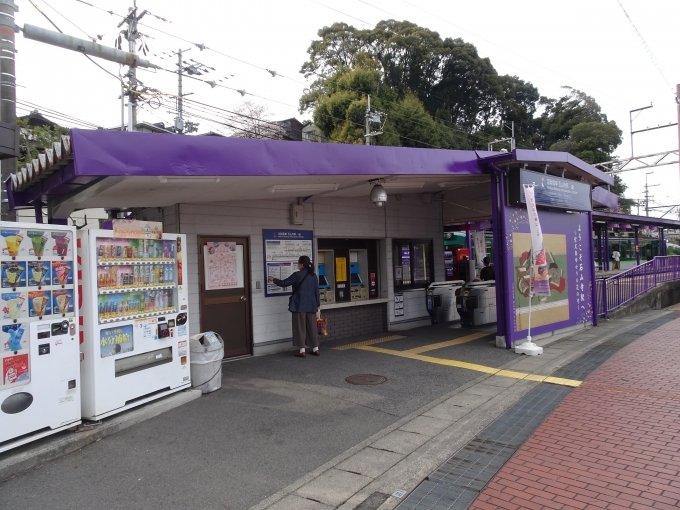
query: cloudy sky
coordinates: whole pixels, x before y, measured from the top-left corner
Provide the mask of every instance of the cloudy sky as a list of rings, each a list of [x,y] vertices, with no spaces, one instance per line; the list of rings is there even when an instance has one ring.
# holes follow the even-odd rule
[[[407,20],[439,32],[442,37],[460,37],[476,45],[481,55],[489,58],[499,73],[517,76],[534,84],[543,96],[560,97],[566,84],[592,95],[624,132],[624,142],[615,153],[621,157],[630,156],[629,111],[652,103],[654,107],[640,113],[633,123],[634,130],[677,122],[675,85],[680,82],[680,67],[678,63],[680,2],[668,0],[572,0],[566,3],[555,0],[479,0],[475,2],[424,0],[251,0],[246,2],[203,0],[138,0],[138,6],[168,21],[147,15],[139,29],[147,36],[148,60],[170,70],[176,60],[169,53],[194,46],[185,56],[216,69],[204,77],[225,86],[212,89],[205,83],[185,79],[184,91],[194,93],[189,99],[231,110],[244,101],[236,88],[257,96],[245,96],[266,106],[273,118],[306,117],[295,108],[306,83],[299,71],[318,29],[340,20],[365,29],[384,19]],[[28,40],[17,34],[17,79],[20,116],[36,105],[49,117],[48,109],[97,126],[110,127],[121,124],[120,83],[83,56]],[[103,35],[102,44],[112,45],[118,34],[116,26],[134,0],[87,0],[93,7],[77,0],[33,0],[63,32],[78,37]],[[658,205],[680,204],[680,182],[678,164],[657,168],[648,181],[661,186],[650,189]],[[635,156],[679,148],[677,126],[635,135]],[[140,71],[137,76],[148,86],[169,93],[177,93],[176,76],[165,72]],[[17,22],[51,28],[48,21],[26,0],[18,0]],[[153,101],[138,114],[142,121],[171,123],[175,115]],[[645,170],[621,174],[630,187],[627,197],[642,198]],[[200,131],[226,131],[226,127],[197,118]],[[101,65],[116,76],[120,71],[117,64],[100,61]],[[210,50],[201,51],[190,43],[204,43]],[[61,124],[75,126],[79,124],[60,119]],[[265,69],[278,71],[274,79]],[[675,211],[665,217],[678,218]]]

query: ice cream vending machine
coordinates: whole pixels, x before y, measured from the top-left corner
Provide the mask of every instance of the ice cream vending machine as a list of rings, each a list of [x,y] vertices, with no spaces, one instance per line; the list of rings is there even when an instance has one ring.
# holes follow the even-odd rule
[[[75,259],[76,228],[66,226],[7,222],[0,222],[0,277],[1,283],[0,302],[2,306],[0,321],[0,451],[4,451],[79,424],[81,419],[78,310],[78,295]]]
[[[92,420],[97,420],[190,387],[188,292],[186,268],[185,236],[176,234],[160,234],[154,239],[136,237],[136,233],[129,231],[122,237],[110,230],[81,230],[78,239],[78,253],[82,266],[82,302],[83,332],[81,373],[82,379],[82,417]]]

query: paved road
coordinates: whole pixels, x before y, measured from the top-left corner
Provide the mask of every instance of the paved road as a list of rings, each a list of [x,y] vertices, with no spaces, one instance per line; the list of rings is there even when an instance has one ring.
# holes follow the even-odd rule
[[[431,401],[479,377],[477,372],[415,361],[356,349],[337,351],[329,348],[340,344],[326,344],[320,357],[296,358],[288,353],[254,358],[225,364],[222,389],[8,481],[0,485],[1,508],[43,509],[138,508],[248,508],[360,442]],[[458,346],[460,359],[474,359],[486,365],[498,367],[515,358],[512,352],[491,347],[492,335]],[[438,326],[407,332],[404,339],[388,342],[391,348],[404,349],[467,335],[468,331]],[[386,376],[389,382],[379,386],[352,386],[345,382],[345,377],[358,373],[371,373]]]

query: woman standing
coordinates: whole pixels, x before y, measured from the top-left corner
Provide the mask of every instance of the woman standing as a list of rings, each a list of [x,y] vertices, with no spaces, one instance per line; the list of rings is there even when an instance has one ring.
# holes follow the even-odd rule
[[[312,347],[312,355],[320,356],[318,334],[316,318],[316,313],[320,308],[320,304],[318,280],[309,257],[301,256],[298,261],[298,270],[283,281],[270,276],[267,280],[281,287],[293,286],[293,292],[290,297],[288,310],[292,313],[293,345],[300,350],[294,355],[302,358],[306,357],[306,347]]]

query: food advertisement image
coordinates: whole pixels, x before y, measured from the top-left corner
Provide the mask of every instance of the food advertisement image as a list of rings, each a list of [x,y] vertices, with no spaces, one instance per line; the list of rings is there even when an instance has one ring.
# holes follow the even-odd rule
[[[3,358],[2,364],[3,385],[11,385],[30,380],[29,379],[29,361],[28,354],[21,354],[23,355],[12,356]]]
[[[26,303],[27,299],[26,294],[21,292],[10,292],[8,293],[2,293],[0,297],[2,301],[3,313],[3,319],[12,319],[15,323],[22,317],[26,317],[27,307]]]
[[[26,287],[26,262],[3,261],[1,264],[1,274],[2,288],[9,288]]]
[[[0,229],[0,235],[4,242],[2,248],[2,255],[14,258],[25,253],[23,244],[22,243],[25,237],[24,233],[18,229]]]
[[[31,287],[40,287],[51,284],[51,280],[50,275],[51,271],[50,262],[42,261],[33,261],[28,263],[28,285]]]
[[[73,313],[74,310],[73,289],[64,289],[62,290],[56,290],[52,291],[52,313],[56,315],[65,315],[69,313]]]
[[[51,314],[51,291],[34,291],[28,293],[29,301],[29,317],[41,317]]]
[[[54,241],[54,245],[52,251],[52,256],[67,257],[71,257],[73,248],[71,241],[70,232],[58,232],[51,232],[51,237]]]
[[[57,261],[52,263],[52,285],[61,285],[61,286],[73,284],[73,263],[70,261]]]
[[[0,351],[8,351],[17,352],[28,348],[28,336],[25,325],[21,324],[13,324],[11,325],[3,325],[1,329],[2,333],[0,337]]]
[[[45,231],[39,230],[27,230],[27,237],[30,238],[31,243],[29,247],[29,256],[34,256],[40,258],[46,255],[49,255],[49,252],[45,254],[46,250],[47,244],[50,238],[45,235]]]

